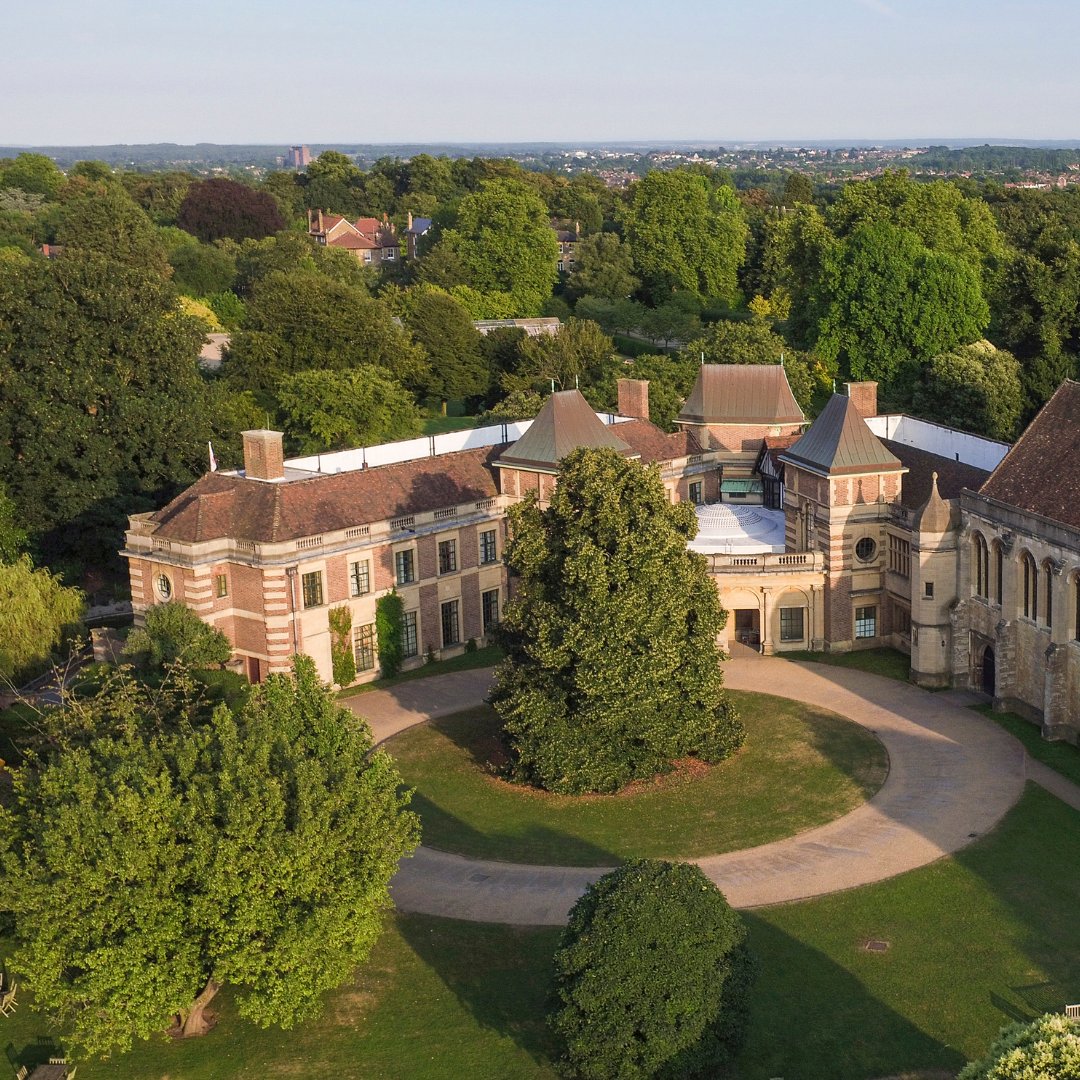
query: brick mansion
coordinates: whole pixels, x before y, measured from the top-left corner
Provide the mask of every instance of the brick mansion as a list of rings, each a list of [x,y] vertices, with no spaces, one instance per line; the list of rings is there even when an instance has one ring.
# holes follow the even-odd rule
[[[253,681],[289,668],[293,653],[310,654],[324,679],[331,680],[331,608],[347,607],[359,680],[378,674],[375,601],[395,588],[403,603],[402,643],[407,665],[453,654],[491,634],[506,603],[509,584],[504,559],[506,508],[531,492],[550,499],[561,458],[577,447],[606,447],[658,470],[670,499],[696,503],[700,531],[691,546],[703,554],[728,616],[723,645],[737,641],[766,653],[805,650],[843,651],[889,644],[911,655],[912,678],[924,686],[976,688],[1040,724],[1046,736],[1078,741],[1080,720],[1080,383],[1065,382],[1013,447],[902,415],[878,415],[875,383],[849,383],[808,426],[781,366],[704,365],[671,435],[649,422],[648,383],[620,379],[618,415],[596,414],[576,390],[553,393],[534,420],[286,461],[280,432],[245,431],[243,470],[208,473],[158,512],[132,516],[125,543],[136,620],[153,604],[178,599],[227,634],[236,663]]]

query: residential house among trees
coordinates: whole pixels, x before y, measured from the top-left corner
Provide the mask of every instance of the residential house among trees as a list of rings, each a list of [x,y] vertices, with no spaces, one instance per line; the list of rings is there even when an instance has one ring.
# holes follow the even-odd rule
[[[322,210],[308,210],[309,235],[318,243],[347,250],[364,264],[377,267],[383,264],[400,260],[400,246],[394,226],[384,214],[382,221],[376,218],[360,218],[352,224],[341,215],[331,214]]]
[[[923,685],[974,687],[1041,722],[1046,733],[1075,740],[1080,732],[1080,525],[1068,462],[1080,459],[1080,384],[1066,382],[1014,448],[907,416],[877,415],[875,383],[849,383],[807,428],[781,365],[705,365],[671,435],[649,422],[648,382],[619,380],[619,415],[595,414],[576,390],[554,393],[534,420],[285,462],[280,432],[245,432],[245,469],[206,475],[160,511],[132,517],[126,545],[136,620],[154,603],[179,598],[228,635],[238,663],[253,680],[287,668],[293,652],[309,653],[327,680],[331,672],[329,608],[348,607],[359,678],[376,675],[375,600],[395,588],[404,604],[403,647],[407,665],[454,653],[487,636],[498,621],[510,588],[503,562],[506,508],[531,492],[550,499],[562,457],[577,447],[611,447],[632,460],[658,467],[670,500],[696,503],[700,531],[690,545],[704,556],[729,616],[722,638],[770,653],[806,649],[837,651],[891,645],[911,654],[913,678]],[[1037,471],[1049,455],[1060,463],[1062,482],[1050,487]]]

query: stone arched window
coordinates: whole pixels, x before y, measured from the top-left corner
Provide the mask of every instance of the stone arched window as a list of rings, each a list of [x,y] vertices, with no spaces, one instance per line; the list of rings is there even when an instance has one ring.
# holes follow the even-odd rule
[[[1024,552],[1021,557],[1022,575],[1022,615],[1037,622],[1038,616],[1039,599],[1038,592],[1038,581],[1039,573],[1038,566],[1033,556],[1028,552]]]
[[[999,541],[993,541],[993,562],[994,566],[993,575],[994,601],[999,607],[1003,601],[1004,557],[1003,547]]]
[[[1044,621],[1048,627],[1052,627],[1054,611],[1053,606],[1053,563],[1048,559],[1043,565],[1042,570],[1044,577]]]
[[[1074,640],[1080,641],[1080,570],[1075,570],[1072,575],[1071,601],[1072,603],[1072,636]]]
[[[989,595],[989,552],[985,538],[980,532],[976,532],[973,537],[973,562],[975,595],[987,599]]]

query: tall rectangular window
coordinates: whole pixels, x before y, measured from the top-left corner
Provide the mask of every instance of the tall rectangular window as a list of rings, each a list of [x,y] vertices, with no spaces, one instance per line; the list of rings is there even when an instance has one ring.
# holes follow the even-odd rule
[[[890,533],[889,538],[889,570],[906,579],[910,577],[910,542]]]
[[[780,641],[802,641],[804,637],[804,608],[800,607],[780,608]]]
[[[368,560],[361,560],[350,563],[350,573],[351,595],[355,597],[364,595],[370,592],[370,565]]]
[[[855,639],[864,639],[876,637],[876,623],[877,611],[876,606],[855,608]]]
[[[696,505],[700,505],[703,501],[703,481],[690,482],[688,489],[689,495],[689,500]]]
[[[225,598],[228,594],[228,579],[226,574],[219,574],[215,576],[215,590],[217,598]]]
[[[438,547],[438,558],[439,574],[445,574],[457,571],[456,541],[451,539],[439,542]]]
[[[403,612],[402,623],[402,657],[407,658],[418,656],[418,640],[417,611]]]
[[[442,647],[447,647],[458,644],[460,639],[459,601],[455,599],[441,604],[441,615]]]
[[[1022,558],[1023,568],[1023,615],[1037,622],[1038,614],[1038,570],[1033,557],[1029,553],[1025,553]]]
[[[323,605],[323,583],[321,570],[302,574],[302,582],[303,604],[305,609]]]
[[[1073,634],[1074,640],[1080,641],[1080,573],[1077,573],[1074,578],[1074,629]]]
[[[481,532],[479,537],[480,543],[480,564],[486,564],[493,563],[498,560],[497,545],[497,534],[495,528]]]
[[[995,543],[994,547],[995,559],[995,602],[1000,606],[1003,601],[1003,581],[1004,561],[1003,550],[1000,544]]]
[[[411,548],[395,552],[395,576],[396,584],[401,585],[411,583],[415,578],[415,567],[414,552]]]
[[[485,635],[499,623],[499,589],[482,592],[482,627]]]
[[[372,670],[375,665],[375,624],[367,624],[354,628],[353,639],[356,668],[359,673]]]
[[[1053,573],[1049,563],[1044,566],[1045,586],[1045,621],[1047,626],[1052,628],[1053,624]]]

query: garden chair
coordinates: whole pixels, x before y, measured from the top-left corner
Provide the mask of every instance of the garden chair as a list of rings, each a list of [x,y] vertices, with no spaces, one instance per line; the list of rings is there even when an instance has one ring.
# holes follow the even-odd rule
[[[14,1012],[17,1006],[16,996],[18,983],[13,982],[8,990],[4,992],[0,997],[0,1015],[7,1017]]]
[[[24,1065],[17,1068],[15,1074],[16,1080],[26,1080],[29,1074],[27,1066]]]

